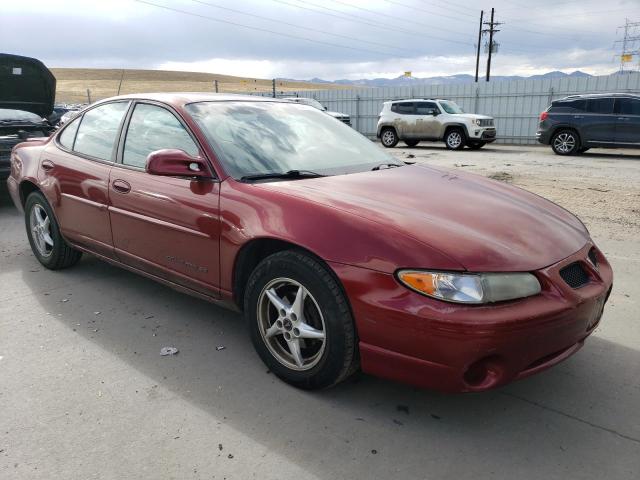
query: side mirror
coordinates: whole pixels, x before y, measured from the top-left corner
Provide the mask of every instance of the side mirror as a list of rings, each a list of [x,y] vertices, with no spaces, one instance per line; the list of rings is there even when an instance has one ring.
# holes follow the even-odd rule
[[[430,112],[431,115],[434,116],[434,117],[439,115],[441,113],[436,109],[432,109]]]
[[[164,149],[150,153],[147,158],[146,165],[146,172],[152,175],[169,176],[193,177],[202,178],[210,178],[209,170],[205,160],[199,157],[192,157],[182,150],[174,149]]]

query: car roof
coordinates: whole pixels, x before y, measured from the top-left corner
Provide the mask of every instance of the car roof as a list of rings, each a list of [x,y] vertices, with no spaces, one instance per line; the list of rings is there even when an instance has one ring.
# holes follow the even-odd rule
[[[190,103],[203,102],[243,101],[260,102],[272,102],[291,103],[277,98],[249,95],[218,93],[190,92],[164,92],[160,93],[149,93],[131,94],[112,97],[101,100],[95,103],[102,103],[117,100],[148,100],[162,102],[177,107],[181,107]]]
[[[562,101],[574,99],[602,98],[615,97],[627,97],[636,98],[640,99],[640,95],[636,94],[628,93],[623,93],[617,92],[619,93],[600,93],[584,94],[580,94],[570,95],[561,99],[555,101]]]
[[[445,101],[448,99],[434,98],[408,98],[410,99],[406,99],[392,100],[384,103],[391,103],[389,104],[406,102],[425,101]]]

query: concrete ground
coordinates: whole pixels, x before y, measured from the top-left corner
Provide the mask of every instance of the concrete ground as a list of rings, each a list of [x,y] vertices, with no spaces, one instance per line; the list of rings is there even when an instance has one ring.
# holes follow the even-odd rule
[[[73,269],[54,273],[43,269],[30,252],[22,219],[4,194],[0,206],[0,478],[5,479],[409,479],[640,479],[640,265],[640,151],[590,153],[581,157],[559,158],[545,148],[496,146],[479,152],[448,152],[435,144],[392,151],[396,156],[453,168],[472,170],[520,185],[557,201],[581,216],[616,271],[614,291],[599,328],[578,354],[548,372],[484,394],[443,395],[361,375],[334,389],[313,393],[299,391],[275,379],[254,354],[240,316],[176,292],[87,256]],[[176,346],[181,352],[172,358],[158,355],[162,346]]]

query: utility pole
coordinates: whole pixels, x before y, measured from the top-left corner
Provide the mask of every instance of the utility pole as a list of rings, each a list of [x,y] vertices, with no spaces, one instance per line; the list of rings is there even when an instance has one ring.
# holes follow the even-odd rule
[[[219,91],[219,86],[217,78],[215,81],[214,79],[214,83],[215,93],[218,93]]]
[[[494,21],[495,10],[493,7],[491,10],[491,18],[490,22],[484,22],[489,28],[483,30],[483,33],[489,33],[489,41],[486,47],[488,54],[487,66],[486,81],[489,82],[490,80],[490,74],[491,66],[492,54],[497,52],[499,44],[495,43],[493,39],[495,34],[501,31],[495,28],[503,23]]]
[[[477,50],[476,65],[475,76],[475,80],[476,84],[478,82],[479,74],[479,69],[481,41],[482,37],[483,17],[483,10],[481,10],[480,19],[479,30],[478,39]]]
[[[640,26],[640,22],[630,22],[627,17],[625,24],[617,29],[624,28],[624,38],[615,42],[616,44],[620,43],[622,47],[620,57],[620,73],[625,73],[625,64],[633,62],[633,55],[638,56],[639,60],[638,65],[638,70],[640,70],[640,50],[637,46],[637,42],[640,42],[640,35],[638,35],[638,29]]]

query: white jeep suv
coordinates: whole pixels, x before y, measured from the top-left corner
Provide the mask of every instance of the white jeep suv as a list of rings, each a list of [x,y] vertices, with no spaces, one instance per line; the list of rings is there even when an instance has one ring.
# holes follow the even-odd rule
[[[455,102],[441,99],[410,99],[384,102],[379,118],[377,128],[377,136],[385,147],[392,148],[401,140],[411,147],[415,146],[421,141],[444,141],[447,148],[453,150],[459,150],[467,146],[472,149],[482,148],[486,144],[496,140],[496,131],[493,117],[465,113]]]

